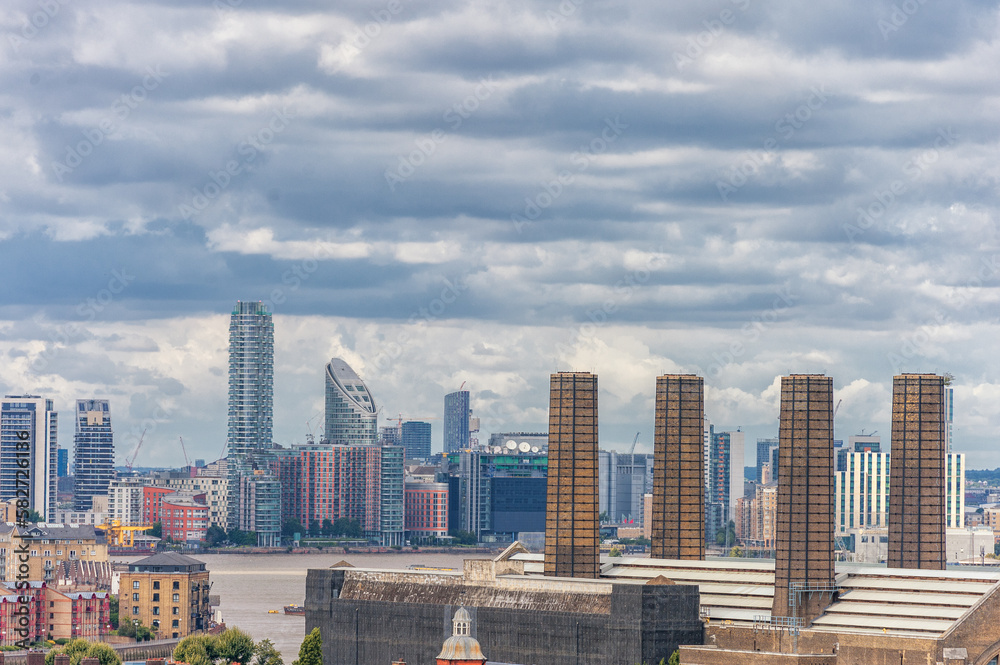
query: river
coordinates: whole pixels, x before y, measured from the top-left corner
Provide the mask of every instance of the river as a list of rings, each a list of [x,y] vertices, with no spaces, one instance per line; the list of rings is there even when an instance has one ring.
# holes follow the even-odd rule
[[[298,657],[298,650],[304,635],[305,617],[283,614],[282,607],[289,604],[304,605],[306,573],[309,568],[326,568],[344,559],[356,567],[377,568],[405,568],[412,564],[461,569],[463,558],[486,558],[490,555],[422,554],[404,552],[397,554],[225,554],[193,555],[197,559],[206,563],[212,584],[212,593],[220,596],[220,610],[227,626],[239,628],[247,632],[257,641],[265,638],[272,639],[287,665]],[[122,557],[115,560],[133,561],[140,557]],[[277,610],[278,614],[270,614],[268,610]]]

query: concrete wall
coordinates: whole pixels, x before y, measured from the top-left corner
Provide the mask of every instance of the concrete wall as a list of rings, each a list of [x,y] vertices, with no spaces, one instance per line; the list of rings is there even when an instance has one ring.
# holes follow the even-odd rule
[[[473,620],[473,633],[490,661],[555,665],[633,665],[658,662],[672,653],[680,644],[702,644],[702,625],[698,617],[699,597],[696,585],[615,585],[611,593],[610,613],[573,612],[466,605]],[[411,593],[405,602],[340,598],[349,570],[309,570],[306,591],[306,632],[320,626],[323,640],[323,654],[326,665],[384,665],[398,659],[414,664],[433,662],[446,638],[452,634],[452,619],[459,603],[434,603],[436,596],[453,600],[453,593],[438,594],[432,583]],[[508,590],[494,587],[497,605]],[[482,599],[482,589],[471,595]]]

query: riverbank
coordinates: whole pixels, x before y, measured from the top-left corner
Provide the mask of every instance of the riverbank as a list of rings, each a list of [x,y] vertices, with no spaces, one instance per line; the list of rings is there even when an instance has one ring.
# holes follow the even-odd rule
[[[186,554],[196,555],[201,554],[237,555],[258,554],[341,554],[345,555],[356,554],[415,555],[452,555],[462,557],[466,557],[478,555],[494,555],[500,552],[504,548],[474,547],[463,548],[449,547],[421,547],[417,548],[407,547],[398,549],[380,546],[315,546],[305,547],[301,546],[297,548],[287,547],[234,547],[181,550]]]

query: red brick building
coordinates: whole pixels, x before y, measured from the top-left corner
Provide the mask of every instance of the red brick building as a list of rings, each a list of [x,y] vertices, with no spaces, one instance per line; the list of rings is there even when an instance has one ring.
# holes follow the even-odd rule
[[[404,489],[405,517],[405,530],[408,538],[412,540],[448,536],[448,485],[444,483],[431,483],[407,482]]]
[[[145,486],[143,489],[143,505],[142,509],[144,524],[153,524],[160,521],[160,511],[162,506],[163,498],[167,495],[176,493],[177,490],[170,488],[150,486]]]
[[[25,640],[29,643],[46,639],[75,638],[98,640],[111,633],[109,592],[59,592],[41,582],[33,582],[28,589],[16,589],[0,584],[0,645],[9,646]],[[22,625],[21,620],[25,615],[28,619],[27,625]],[[27,634],[19,631],[23,628]]]
[[[205,539],[206,534],[209,523],[209,509],[204,500],[205,494],[190,496],[175,494],[163,497],[160,509],[160,519],[163,539],[168,537],[177,542],[200,541]]]
[[[277,452],[273,470],[282,487],[282,519],[298,519],[307,529],[312,521],[336,520],[342,518],[357,520],[365,532],[370,534],[380,532],[381,498],[381,448],[377,446],[359,445],[308,444]]]

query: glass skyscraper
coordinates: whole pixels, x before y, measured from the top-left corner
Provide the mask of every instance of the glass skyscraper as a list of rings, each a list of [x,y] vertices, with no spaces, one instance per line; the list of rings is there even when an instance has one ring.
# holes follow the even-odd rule
[[[447,453],[469,449],[470,443],[470,402],[469,391],[457,391],[444,396],[444,452]]]
[[[430,458],[431,444],[431,424],[427,422],[415,421],[407,421],[402,423],[401,428],[401,436],[402,444],[405,449],[405,454],[407,459],[420,459],[425,460]]]
[[[257,532],[258,544],[264,546],[275,545],[280,537],[280,515],[273,515],[274,493],[272,478],[265,470],[272,443],[274,330],[272,316],[263,303],[237,301],[231,315],[229,339],[229,371],[227,457],[230,500],[229,527]]]
[[[108,486],[115,476],[114,465],[114,447],[109,400],[77,400],[75,416],[76,425],[74,440],[74,511],[84,511],[92,509],[92,500],[94,496],[107,496]]]
[[[373,397],[365,384],[353,369],[341,358],[332,358],[325,371],[326,387],[324,440],[334,444],[375,445],[377,441],[377,409]]]
[[[57,414],[54,410],[52,400],[34,396],[15,396],[7,395],[0,403],[0,500],[17,499],[18,489],[27,489],[30,509],[36,511],[47,521],[55,521],[57,478]],[[23,459],[28,460],[28,467],[22,467],[19,462]],[[26,469],[29,477],[25,480],[23,474]]]

